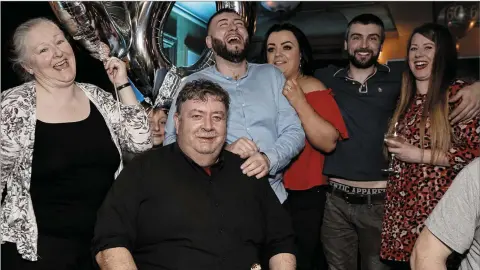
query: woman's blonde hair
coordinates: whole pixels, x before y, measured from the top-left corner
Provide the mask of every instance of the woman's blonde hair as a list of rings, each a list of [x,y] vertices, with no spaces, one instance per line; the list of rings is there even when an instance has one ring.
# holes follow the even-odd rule
[[[42,23],[51,23],[57,25],[56,23],[49,19],[41,17],[37,18],[31,19],[23,23],[17,27],[13,35],[12,42],[12,54],[11,61],[13,65],[12,67],[20,76],[24,81],[29,81],[34,79],[33,75],[27,72],[23,66],[26,62],[26,54],[25,39],[30,30],[38,25]]]
[[[421,148],[424,149],[424,140],[426,131],[427,119],[429,120],[429,131],[430,145],[432,153],[431,164],[436,161],[441,153],[446,153],[451,146],[452,140],[455,140],[449,120],[448,90],[455,78],[456,74],[457,52],[454,40],[448,29],[438,24],[432,23],[427,23],[415,29],[411,35],[408,44],[406,62],[407,66],[406,70],[403,74],[401,92],[398,104],[389,126],[388,133],[393,133],[397,122],[404,117],[408,109],[415,100],[416,86],[416,80],[408,64],[408,57],[413,36],[419,34],[434,42],[436,49],[429,81],[428,93],[426,95],[423,111],[421,112],[420,131],[420,140]]]

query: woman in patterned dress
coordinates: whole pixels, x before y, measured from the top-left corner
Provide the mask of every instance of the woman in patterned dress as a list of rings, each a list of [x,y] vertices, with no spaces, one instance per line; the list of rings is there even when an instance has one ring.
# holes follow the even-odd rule
[[[389,128],[391,135],[395,132],[407,141],[401,142],[386,139],[386,143],[389,152],[394,154],[393,166],[396,172],[391,175],[388,182],[382,235],[381,258],[391,262],[395,269],[409,269],[408,261],[417,238],[424,226],[424,222],[448,188],[456,174],[479,154],[479,118],[477,117],[467,122],[451,125],[448,118],[449,113],[456,107],[457,103],[449,103],[449,99],[464,87],[465,83],[455,79],[457,56],[454,40],[447,27],[432,23],[428,23],[417,28],[413,32],[408,43],[407,56],[408,70],[404,73],[400,98]]]
[[[152,148],[148,119],[144,109],[138,102],[132,89],[128,83],[125,63],[113,57],[104,62],[109,79],[117,88],[121,104],[117,104],[112,95],[93,85],[75,82],[76,72],[76,62],[72,48],[57,25],[50,20],[39,18],[27,21],[18,27],[13,35],[14,64],[29,79],[26,83],[3,92],[1,104],[1,193],[6,187],[6,195],[2,203],[0,223],[2,246],[2,269],[22,270],[41,269],[55,270],[94,269],[90,247],[97,211],[111,185],[122,169],[122,149],[138,153]]]

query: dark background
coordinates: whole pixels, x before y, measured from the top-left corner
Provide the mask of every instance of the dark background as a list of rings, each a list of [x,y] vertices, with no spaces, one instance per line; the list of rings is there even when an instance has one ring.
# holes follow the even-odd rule
[[[22,23],[30,19],[38,17],[45,17],[58,23],[58,22],[48,2],[22,2],[1,2],[1,40],[2,44],[1,61],[1,91],[6,90],[12,87],[17,86],[23,83],[20,77],[13,71],[10,59],[12,57],[11,48],[11,40],[15,29]],[[74,42],[70,42],[75,52],[77,67],[77,72],[76,81],[94,84],[108,91],[112,91],[113,87],[109,80],[101,62],[91,57],[87,51],[78,43]]]

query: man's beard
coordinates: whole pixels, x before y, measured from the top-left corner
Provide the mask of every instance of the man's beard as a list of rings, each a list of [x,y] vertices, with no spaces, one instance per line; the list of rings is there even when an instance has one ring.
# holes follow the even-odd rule
[[[350,52],[348,52],[348,58],[350,62],[351,63],[357,68],[361,69],[365,69],[370,67],[377,63],[377,61],[379,57],[379,53],[375,55],[374,54],[372,50],[366,49],[356,49],[353,54],[350,54]],[[356,53],[361,53],[363,52],[369,53],[371,54],[370,58],[366,61],[364,62],[359,61],[355,56]]]
[[[227,46],[222,40],[212,37],[212,48],[213,50],[217,55],[230,62],[237,63],[239,63],[246,59],[247,50],[249,43],[248,37],[246,40],[244,44],[244,48],[242,50],[238,50],[232,51],[228,50]]]

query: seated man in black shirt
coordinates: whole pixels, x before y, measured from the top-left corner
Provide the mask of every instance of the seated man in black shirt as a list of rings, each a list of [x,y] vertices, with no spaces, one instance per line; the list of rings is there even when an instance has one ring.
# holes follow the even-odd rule
[[[93,246],[100,269],[140,269],[144,270],[155,269],[216,269],[243,270],[253,268],[264,260],[269,260],[270,269],[295,269],[294,238],[290,220],[270,186],[267,178],[257,179],[243,174],[240,168],[243,161],[240,157],[223,149],[226,136],[226,127],[230,96],[218,85],[204,79],[187,83],[177,97],[177,111],[174,118],[177,132],[177,142],[161,148],[152,150],[136,158],[119,176],[106,198],[98,214]]]

